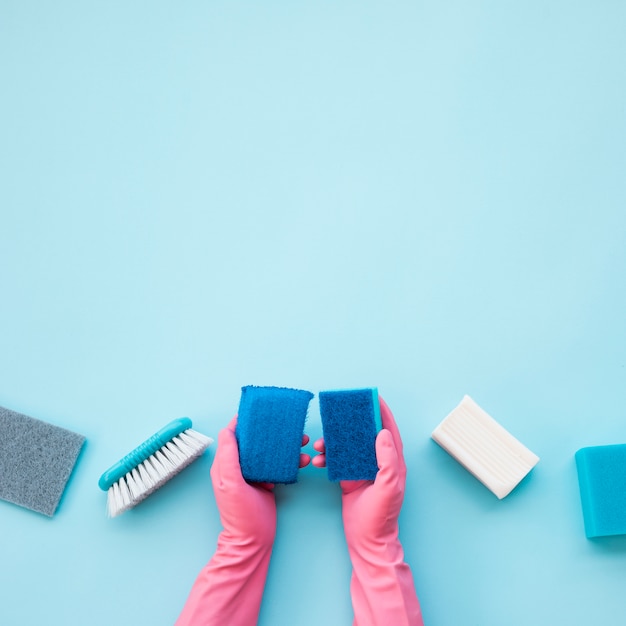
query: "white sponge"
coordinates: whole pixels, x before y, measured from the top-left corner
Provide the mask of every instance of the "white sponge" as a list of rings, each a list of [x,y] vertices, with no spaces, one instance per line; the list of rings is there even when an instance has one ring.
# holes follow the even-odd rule
[[[500,499],[508,495],[539,461],[538,457],[523,445],[470,398],[467,394],[458,406],[439,424],[432,434],[432,439],[436,442],[460,463]]]

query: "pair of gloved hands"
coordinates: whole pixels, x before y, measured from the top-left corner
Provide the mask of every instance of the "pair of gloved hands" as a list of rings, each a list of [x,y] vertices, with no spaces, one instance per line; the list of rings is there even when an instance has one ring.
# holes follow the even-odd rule
[[[217,552],[198,576],[176,626],[253,626],[257,621],[276,530],[276,505],[272,484],[246,483],[241,473],[235,430],[236,418],[219,434],[218,446],[211,472],[215,496],[224,530],[219,534]],[[379,469],[375,481],[341,481],[344,531],[353,568],[350,588],[356,626],[422,626],[423,622],[411,572],[405,561],[398,535],[398,519],[404,496],[406,471],[400,435],[392,413],[381,397],[380,405],[383,428],[376,437],[376,453]],[[325,467],[325,442],[320,438],[313,446],[320,454],[312,458],[306,454],[301,455],[301,468],[310,462],[317,467]],[[305,434],[302,446],[310,440]]]

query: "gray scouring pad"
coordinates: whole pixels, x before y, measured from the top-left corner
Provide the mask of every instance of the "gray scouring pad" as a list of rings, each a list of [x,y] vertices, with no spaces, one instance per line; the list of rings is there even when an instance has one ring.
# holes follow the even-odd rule
[[[54,515],[85,440],[83,436],[67,430],[4,408],[0,407],[0,498],[7,501],[51,517]]]

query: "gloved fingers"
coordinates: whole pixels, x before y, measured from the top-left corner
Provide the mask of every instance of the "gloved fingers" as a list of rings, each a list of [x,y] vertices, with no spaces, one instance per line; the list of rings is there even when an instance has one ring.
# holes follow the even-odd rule
[[[241,472],[241,468],[239,458],[238,446],[234,428],[236,424],[236,416],[226,428],[222,429],[218,436],[218,447],[211,471],[211,476],[214,482],[217,481],[217,486],[222,489],[228,489],[233,486],[236,489],[255,487],[272,492],[275,486],[273,483],[266,483],[260,482],[248,483],[244,478]],[[233,488],[232,493],[236,493]]]
[[[217,465],[216,469],[223,472],[225,470],[230,478],[234,478],[238,482],[242,483],[245,482],[241,473],[241,469],[239,459],[238,443],[236,438],[237,414],[235,415],[223,430],[218,436],[218,447],[213,465]],[[220,481],[226,478],[221,476]],[[229,440],[225,444],[224,440]]]
[[[236,428],[238,415],[236,414],[231,420],[226,427],[234,432],[236,431]]]
[[[374,481],[368,480],[349,480],[339,481],[344,495],[348,494],[360,488],[364,485],[373,485],[375,490],[380,494],[380,498],[384,501],[390,499],[396,495],[398,491],[402,489],[400,481],[403,478],[400,463],[392,433],[388,429],[383,429],[378,434],[375,441],[377,462],[379,470]]]
[[[325,468],[326,466],[326,456],[324,452],[313,457],[311,462],[313,466],[317,467],[318,468]]]
[[[392,435],[396,449],[400,455],[402,452],[403,446],[399,431],[392,412],[387,404],[381,396],[379,396],[379,401],[383,428],[389,431]]]
[[[302,468],[308,465],[311,461],[311,456],[306,453],[300,453],[299,467]],[[301,447],[303,447],[309,443],[310,438],[307,434],[303,434]]]
[[[345,495],[349,494],[365,485],[372,485],[372,481],[368,480],[344,480],[340,482],[340,486],[343,493]]]
[[[211,476],[216,486],[222,488],[226,485],[238,485],[245,484],[241,471],[238,448],[234,430],[230,428],[234,420],[228,426],[220,431],[218,437],[218,445],[213,464],[211,468]]]
[[[238,448],[235,432],[236,431],[237,417],[236,414],[226,427],[219,433],[218,440],[218,446],[213,465],[211,469],[211,476],[219,481],[219,484],[233,482],[241,484],[246,482],[241,473]],[[299,467],[304,467],[310,463],[311,459],[310,455],[301,452],[299,460]],[[274,489],[274,484],[268,483],[254,483],[254,485],[270,491]],[[304,434],[302,438],[302,446],[307,445],[310,439],[308,435]]]
[[[403,445],[399,430],[392,412],[382,397],[379,396],[379,401],[383,428],[387,430],[391,433],[396,452],[398,457],[400,473],[403,480],[406,476],[406,465],[403,454]]]
[[[325,443],[323,438],[320,438],[313,443],[313,447],[319,454],[313,457],[312,461],[312,465],[319,468],[323,468],[326,467]]]
[[[379,469],[374,482],[374,488],[386,499],[394,496],[403,489],[403,478],[401,470],[400,458],[396,448],[392,433],[388,429],[383,429],[378,434],[376,440],[376,455]]]

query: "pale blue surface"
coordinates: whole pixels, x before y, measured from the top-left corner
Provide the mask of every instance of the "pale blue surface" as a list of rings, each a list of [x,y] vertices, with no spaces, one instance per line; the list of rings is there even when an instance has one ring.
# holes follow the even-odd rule
[[[0,501],[0,623],[7,626],[172,625],[198,571],[212,553],[220,526],[208,477],[214,449],[134,511],[107,521],[97,480],[102,471],[174,417],[189,415],[197,429],[213,437],[233,414],[245,383],[313,389],[377,386],[394,411],[404,439],[409,478],[400,532],[428,626],[623,626],[626,612],[626,537],[588,542],[584,533],[573,454],[579,447],[626,442],[626,290],[626,4],[618,2],[299,3],[39,2],[4,0],[0,5],[0,355],[0,404],[87,435],[88,442],[56,518],[51,520]],[[298,485],[279,489],[279,532],[260,620],[261,626],[349,625],[349,566],[342,533],[337,487],[309,467]],[[431,430],[468,393],[542,459],[518,490],[500,502],[429,439]],[[314,438],[321,432],[317,403],[312,402],[308,429]]]

